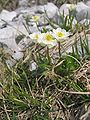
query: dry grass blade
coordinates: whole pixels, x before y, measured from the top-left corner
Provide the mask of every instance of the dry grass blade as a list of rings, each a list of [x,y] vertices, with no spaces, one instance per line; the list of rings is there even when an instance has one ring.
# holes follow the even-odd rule
[[[87,34],[90,33],[90,29],[87,30],[86,31],[83,31],[81,33],[77,33],[68,39],[67,39],[61,43],[61,46],[63,46],[63,48],[61,48],[61,51],[62,53],[67,50],[70,47],[76,42],[80,40],[80,37],[83,38],[85,37],[85,34]],[[64,48],[64,49],[63,49]]]
[[[70,91],[66,91],[58,89],[58,91],[64,93],[72,94],[85,95],[90,95],[90,92],[80,92]]]

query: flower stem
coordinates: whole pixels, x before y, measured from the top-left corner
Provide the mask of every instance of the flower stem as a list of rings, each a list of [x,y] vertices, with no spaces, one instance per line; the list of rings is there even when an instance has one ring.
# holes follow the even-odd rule
[[[61,57],[61,46],[59,41],[58,43],[58,47],[59,53],[59,57]]]
[[[47,45],[47,56],[49,64],[51,63],[51,57],[50,59],[49,49]]]
[[[39,32],[40,30],[38,26],[37,22],[36,23],[35,21],[36,25],[37,28]]]

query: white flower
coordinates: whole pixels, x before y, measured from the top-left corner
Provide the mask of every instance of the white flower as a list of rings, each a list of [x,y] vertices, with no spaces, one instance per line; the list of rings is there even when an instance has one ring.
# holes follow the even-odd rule
[[[57,43],[56,38],[55,40],[52,34],[52,32],[48,32],[46,33],[42,33],[43,38],[42,43],[46,45],[51,48],[51,47],[56,46]]]
[[[67,38],[70,34],[68,31],[67,33],[65,29],[57,28],[58,29],[53,29],[53,37],[57,39],[59,41]]]
[[[42,36],[40,32],[35,33],[30,34],[30,36],[29,36],[33,42],[40,43],[42,42],[42,37],[41,39]]]
[[[68,9],[72,11],[73,10],[75,10],[76,6],[75,4],[67,4]]]

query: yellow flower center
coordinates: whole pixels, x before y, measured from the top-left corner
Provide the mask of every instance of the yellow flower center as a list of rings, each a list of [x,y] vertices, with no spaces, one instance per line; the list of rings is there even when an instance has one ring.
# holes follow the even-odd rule
[[[57,32],[57,36],[60,38],[61,38],[65,35],[61,32]]]
[[[46,33],[45,38],[47,41],[52,41],[53,37],[52,35],[48,34],[47,35]]]
[[[74,10],[75,9],[75,5],[73,4],[69,5],[68,4],[68,8],[71,10]]]
[[[34,16],[31,18],[35,21],[38,21],[39,20],[39,16]]]
[[[39,37],[39,35],[37,33],[34,37],[34,39],[38,39]]]

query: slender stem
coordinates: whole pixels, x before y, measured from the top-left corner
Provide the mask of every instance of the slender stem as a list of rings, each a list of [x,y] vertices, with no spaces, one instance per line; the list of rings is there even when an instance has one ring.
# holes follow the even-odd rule
[[[50,54],[49,53],[49,49],[47,45],[47,57],[50,65],[51,61]]]
[[[40,31],[41,32],[38,26],[37,22],[35,22],[36,24],[36,26],[39,32]]]
[[[3,97],[4,109],[8,120],[10,120],[9,114],[8,114],[5,103],[5,100],[4,95]]]
[[[59,41],[58,43],[58,47],[59,53],[59,57],[61,57],[61,45]]]

